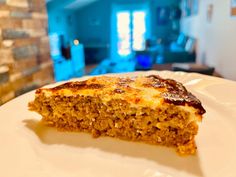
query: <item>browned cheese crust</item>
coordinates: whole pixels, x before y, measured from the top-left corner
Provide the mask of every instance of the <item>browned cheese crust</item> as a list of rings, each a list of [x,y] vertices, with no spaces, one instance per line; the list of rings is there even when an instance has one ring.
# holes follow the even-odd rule
[[[53,88],[48,89],[44,88],[37,90],[35,100],[29,104],[30,110],[38,112],[43,117],[42,121],[48,125],[55,127],[59,130],[66,131],[79,131],[92,133],[93,137],[103,136],[107,136],[134,141],[139,141],[173,147],[181,154],[195,154],[196,148],[194,138],[198,131],[198,122],[200,122],[205,111],[200,102],[194,95],[187,91],[185,87],[180,83],[170,79],[164,79],[156,75],[150,75],[131,78],[109,77],[106,76],[96,77],[83,81],[69,82]]]

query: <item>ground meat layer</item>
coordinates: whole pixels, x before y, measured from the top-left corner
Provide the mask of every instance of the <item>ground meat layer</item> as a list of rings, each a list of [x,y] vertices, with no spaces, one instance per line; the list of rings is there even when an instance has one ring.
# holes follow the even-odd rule
[[[59,130],[64,131],[75,131],[92,133],[93,137],[106,136],[115,137],[126,140],[147,142],[148,143],[162,145],[173,147],[181,154],[195,154],[196,148],[194,141],[194,136],[197,134],[198,126],[196,122],[192,120],[190,122],[190,113],[184,111],[177,106],[170,104],[167,106],[162,106],[154,110],[148,107],[133,107],[125,101],[120,99],[113,99],[106,103],[103,103],[99,97],[81,96],[78,95],[69,97],[57,96],[48,97],[41,95],[36,97],[34,101],[29,104],[30,109],[39,113],[43,117],[42,121],[48,125],[55,127]]]

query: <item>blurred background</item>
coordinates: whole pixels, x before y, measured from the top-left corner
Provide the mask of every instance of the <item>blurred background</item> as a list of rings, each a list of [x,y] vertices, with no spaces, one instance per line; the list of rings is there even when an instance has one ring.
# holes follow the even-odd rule
[[[235,56],[236,46],[236,35],[234,35],[236,27],[236,0],[230,0],[45,0],[0,0],[0,105],[17,96],[31,90],[53,82],[66,80],[87,75],[98,75],[102,74],[152,70],[164,70],[194,72],[236,80],[236,60]]]

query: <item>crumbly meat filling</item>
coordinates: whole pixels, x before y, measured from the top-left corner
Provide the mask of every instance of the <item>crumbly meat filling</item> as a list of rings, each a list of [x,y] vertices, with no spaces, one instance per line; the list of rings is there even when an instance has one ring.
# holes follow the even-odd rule
[[[191,154],[195,153],[196,147],[194,141],[194,137],[197,133],[198,127],[196,120],[191,120],[190,113],[181,109],[175,105],[169,104],[166,106],[161,106],[155,109],[148,107],[134,107],[126,101],[121,99],[112,99],[105,103],[98,97],[76,95],[67,97],[58,95],[47,97],[43,94],[36,97],[35,101],[29,104],[30,109],[40,113],[43,117],[42,121],[46,124],[55,127],[59,130],[64,131],[79,131],[92,133],[93,137],[106,136],[135,141],[143,141],[152,144],[156,144],[175,147],[180,154]]]

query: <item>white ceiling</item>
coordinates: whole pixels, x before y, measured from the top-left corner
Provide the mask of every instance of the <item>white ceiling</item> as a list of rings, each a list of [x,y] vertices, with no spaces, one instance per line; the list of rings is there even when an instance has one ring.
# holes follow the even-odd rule
[[[75,0],[67,4],[64,8],[67,9],[78,9],[88,5],[96,1],[99,1],[97,0]],[[52,1],[57,1],[55,0],[45,0],[47,4],[48,3]]]
[[[78,9],[88,5],[98,0],[73,0],[75,1],[71,3],[66,6],[65,9]]]

